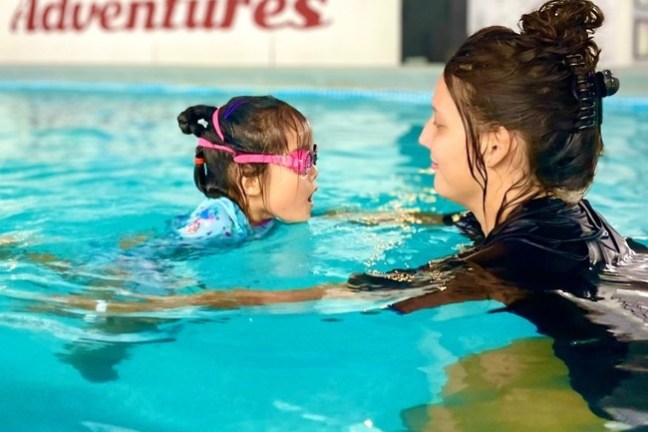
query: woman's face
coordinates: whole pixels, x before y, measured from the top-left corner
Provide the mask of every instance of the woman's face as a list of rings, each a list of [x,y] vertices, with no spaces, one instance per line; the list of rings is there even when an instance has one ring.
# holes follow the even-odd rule
[[[470,173],[466,143],[466,134],[462,120],[457,107],[453,100],[443,77],[441,77],[437,83],[432,103],[433,114],[426,124],[419,138],[419,142],[424,146],[429,149],[434,173],[434,187],[438,194],[467,208],[473,210],[477,205],[481,205],[483,193],[479,184]]]

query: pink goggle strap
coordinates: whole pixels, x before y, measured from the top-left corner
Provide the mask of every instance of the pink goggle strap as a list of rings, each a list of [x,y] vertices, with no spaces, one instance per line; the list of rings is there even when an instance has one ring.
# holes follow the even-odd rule
[[[220,137],[221,141],[225,142],[224,137],[224,136],[220,127],[218,115],[220,110],[220,107],[215,110],[215,111],[212,118],[212,123],[215,130],[219,137]]]
[[[198,138],[198,147],[201,147],[210,149],[223,151],[236,155],[236,153],[233,149],[226,146],[211,143],[211,142],[203,138]]]
[[[236,155],[236,152],[232,148],[222,145],[215,144],[203,138],[198,138],[198,147],[201,147],[210,149],[224,151]],[[212,124],[217,134],[224,143],[224,136],[220,127],[218,116],[220,108],[217,108],[214,113],[212,119]]]

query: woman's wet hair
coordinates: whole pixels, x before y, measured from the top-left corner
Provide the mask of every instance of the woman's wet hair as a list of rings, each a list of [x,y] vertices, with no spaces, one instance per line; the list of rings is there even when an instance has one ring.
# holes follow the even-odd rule
[[[312,131],[306,118],[292,106],[271,96],[242,96],[233,98],[219,109],[218,120],[223,136],[223,140],[214,128],[213,116],[217,108],[213,106],[200,105],[189,107],[178,116],[178,125],[184,134],[191,134],[215,144],[227,146],[238,153],[275,154],[289,154],[289,138],[295,136],[299,147],[312,148]],[[197,188],[209,198],[228,197],[237,203],[247,215],[248,205],[242,184],[244,177],[263,177],[267,170],[267,164],[238,164],[233,161],[234,154],[228,152],[201,147],[196,147],[196,162],[194,170],[194,180]]]
[[[597,105],[592,105],[592,88],[600,50],[592,38],[594,31],[603,24],[603,12],[589,0],[553,0],[546,2],[537,11],[521,16],[519,33],[501,26],[487,27],[473,34],[450,59],[444,70],[444,77],[451,95],[459,110],[466,129],[469,164],[474,178],[480,183],[485,195],[488,180],[479,140],[481,134],[503,127],[520,138],[526,145],[522,151],[528,162],[528,175],[511,189],[519,190],[521,196],[535,188],[568,201],[578,201],[592,182],[598,160],[603,148],[600,130],[600,97]],[[505,199],[496,220],[498,222],[503,211],[507,206],[516,204]],[[598,110],[598,117],[593,116],[593,110]]]

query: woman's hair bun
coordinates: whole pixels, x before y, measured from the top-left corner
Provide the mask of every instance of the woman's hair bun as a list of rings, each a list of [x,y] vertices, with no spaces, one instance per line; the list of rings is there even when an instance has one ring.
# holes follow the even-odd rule
[[[591,37],[594,31],[603,24],[603,14],[600,8],[588,0],[553,0],[546,3],[536,11],[522,16],[520,20],[521,34],[535,39],[544,45],[559,48],[565,54],[580,52],[591,46]]]

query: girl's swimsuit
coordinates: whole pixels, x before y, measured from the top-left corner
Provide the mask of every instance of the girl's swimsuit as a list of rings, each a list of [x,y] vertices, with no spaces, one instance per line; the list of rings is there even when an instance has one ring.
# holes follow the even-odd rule
[[[120,269],[133,275],[130,280],[129,289],[140,294],[163,295],[192,284],[191,278],[187,279],[180,276],[177,266],[182,266],[192,254],[205,254],[207,250],[225,249],[239,245],[245,241],[260,238],[270,231],[274,224],[274,220],[270,219],[258,225],[251,225],[243,212],[236,203],[229,199],[224,197],[215,199],[205,199],[189,214],[177,217],[172,223],[171,232],[166,235],[152,239],[120,253],[117,262]]]
[[[252,226],[243,212],[238,205],[228,198],[222,197],[214,199],[209,198],[200,203],[196,209],[188,215],[178,218],[175,229],[180,238],[184,240],[217,242],[224,245],[236,244],[248,239],[261,237],[267,233],[273,225],[273,219],[267,220],[258,225]]]

